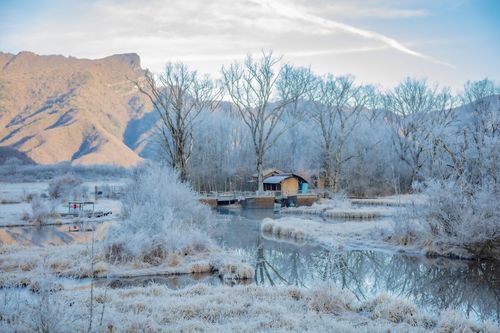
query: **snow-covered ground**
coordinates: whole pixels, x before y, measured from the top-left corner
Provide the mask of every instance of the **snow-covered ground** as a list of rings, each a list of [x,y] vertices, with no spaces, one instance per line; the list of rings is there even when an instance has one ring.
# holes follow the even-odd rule
[[[95,230],[94,238],[98,240],[102,238],[111,222],[110,220],[100,223],[92,222],[83,224],[79,223],[68,225],[55,225],[40,227],[29,226],[19,227],[4,227],[0,228],[0,245],[44,246],[49,245],[58,245],[78,243],[87,243],[91,241],[92,237],[91,230]]]
[[[10,225],[15,224],[20,224],[24,223],[29,224],[29,222],[22,220],[23,216],[28,216],[31,212],[31,205],[26,202],[17,202],[19,203],[7,204],[0,204],[0,226]]]
[[[0,199],[23,201],[28,194],[39,194],[46,193],[48,188],[48,182],[40,182],[18,183],[12,183],[2,182],[0,185]]]
[[[0,182],[0,199],[11,199],[21,201],[29,194],[38,194],[47,193],[48,189],[48,182]],[[91,181],[83,182],[81,186],[85,186],[89,191],[93,193],[95,186],[122,186],[128,181],[125,179],[118,179],[111,181]]]
[[[32,210],[30,203],[24,202],[18,202],[20,203],[8,204],[0,204],[0,226],[31,226],[34,224],[24,217],[31,216]],[[94,211],[97,212],[101,211],[106,212],[111,212],[112,214],[99,219],[90,219],[84,218],[80,219],[76,219],[72,217],[57,217],[48,222],[51,224],[70,224],[78,222],[82,220],[87,220],[96,222],[109,220],[113,218],[118,218],[121,210],[121,203],[119,200],[107,199],[100,199],[95,202]],[[55,212],[59,214],[68,213],[68,205],[65,203],[58,203],[55,208]]]
[[[24,331],[38,331],[42,325],[50,327],[51,331],[87,331],[90,326],[96,331],[121,332],[293,332],[500,332],[499,328],[489,323],[477,324],[464,319],[457,313],[448,311],[432,314],[424,312],[406,300],[383,295],[364,301],[357,301],[349,291],[340,289],[332,285],[322,284],[311,290],[294,287],[265,287],[253,285],[229,287],[199,284],[179,290],[173,290],[160,285],[122,289],[94,288],[92,300],[89,290],[54,291],[49,294],[42,289],[39,295],[11,292],[5,292],[5,296],[0,305],[0,328],[3,332]]]
[[[36,182],[32,183],[0,183],[0,226],[9,226],[7,225],[17,226],[24,225],[29,226],[33,224],[25,218],[30,215],[32,211],[31,206],[27,199],[31,196],[47,194],[48,186],[48,182]],[[121,209],[121,201],[114,199],[99,198],[95,203],[94,211],[99,211],[112,212],[111,217],[115,218],[119,216]],[[47,205],[51,206],[54,205],[55,211],[60,214],[68,213],[68,208],[67,203],[54,201],[50,202],[46,199]],[[94,186],[103,185],[117,186],[125,184],[124,180],[103,183],[97,182],[84,182],[83,185],[87,187],[92,192]],[[57,218],[50,223],[58,224],[71,223],[76,222],[71,219],[65,219]]]

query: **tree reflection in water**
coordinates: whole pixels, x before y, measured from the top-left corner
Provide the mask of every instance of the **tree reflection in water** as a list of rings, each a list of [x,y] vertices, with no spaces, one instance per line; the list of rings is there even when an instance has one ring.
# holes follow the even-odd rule
[[[350,289],[359,300],[384,292],[411,299],[419,305],[431,309],[444,309],[448,308],[459,309],[470,317],[482,319],[491,319],[500,322],[500,264],[492,262],[473,262],[444,259],[430,259],[422,257],[414,257],[370,251],[359,251],[337,252],[327,250],[323,248],[317,248],[311,251],[302,251],[297,247],[280,252],[273,245],[271,240],[258,245],[258,259],[277,270],[277,274],[286,277],[282,280],[287,284],[309,287],[320,281],[334,281],[339,287]],[[274,280],[269,282],[274,286]],[[258,283],[263,284],[262,278]]]
[[[255,282],[260,285],[293,285],[308,288],[322,281],[332,281],[341,287],[349,289],[360,300],[385,292],[410,299],[417,304],[431,311],[449,308],[458,309],[472,318],[494,320],[500,323],[500,262],[477,262],[453,260],[443,258],[433,259],[422,257],[409,257],[401,254],[370,251],[335,251],[306,243],[302,244],[261,236],[259,229],[259,220],[236,217],[219,230],[218,238],[223,245],[237,250],[255,265]]]

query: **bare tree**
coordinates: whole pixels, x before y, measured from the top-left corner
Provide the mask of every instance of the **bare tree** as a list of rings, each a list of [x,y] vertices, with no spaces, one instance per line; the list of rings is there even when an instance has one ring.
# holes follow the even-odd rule
[[[373,89],[355,84],[353,77],[349,76],[334,77],[333,75],[329,75],[324,78],[318,78],[317,83],[309,95],[309,98],[313,106],[312,119],[317,123],[320,134],[321,144],[321,158],[322,164],[321,168],[323,175],[325,189],[330,189],[336,192],[338,189],[342,166],[348,161],[356,156],[353,154],[346,154],[346,144],[351,135],[361,119],[360,115],[365,108],[368,107],[373,99]]]
[[[256,60],[249,55],[243,63],[235,63],[228,67],[223,67],[222,72],[225,86],[231,100],[234,104],[236,112],[241,118],[250,131],[256,157],[256,167],[258,178],[258,191],[263,191],[263,168],[265,153],[275,144],[279,137],[298,122],[300,118],[298,104],[299,100],[309,89],[312,76],[309,69],[302,68],[298,69],[288,65],[278,66],[280,58],[264,52],[260,58]]]
[[[469,142],[470,151],[468,155],[469,163],[469,180],[471,183],[482,184],[483,181],[492,181],[496,184],[498,180],[499,172],[500,155],[498,148],[500,145],[500,97],[495,95],[500,92],[500,87],[496,86],[494,82],[485,78],[484,80],[473,82],[467,82],[464,87],[464,92],[462,96],[462,102],[465,109],[471,115],[468,126],[463,129],[464,133],[469,132]],[[467,150],[467,141],[464,145],[459,149],[463,151]]]
[[[184,63],[168,63],[163,74],[156,77],[150,72],[146,72],[144,82],[134,82],[138,89],[150,99],[159,115],[161,122],[161,130],[162,146],[165,150],[172,167],[178,170],[182,181],[186,181],[188,177],[188,162],[191,156],[193,145],[193,123],[203,110],[212,111],[217,107],[221,91],[214,82],[206,76],[200,77],[196,71],[191,71]]]
[[[407,78],[392,90],[385,94],[383,100],[384,106],[387,112],[387,119],[393,128],[394,132],[393,143],[400,160],[404,162],[409,168],[411,172],[411,183],[416,180],[421,178],[420,173],[426,163],[429,163],[432,156],[433,147],[436,143],[435,135],[438,124],[442,124],[447,121],[448,117],[442,115],[448,115],[453,106],[453,99],[447,88],[439,91],[437,86],[432,87],[427,84],[426,80],[420,80]]]

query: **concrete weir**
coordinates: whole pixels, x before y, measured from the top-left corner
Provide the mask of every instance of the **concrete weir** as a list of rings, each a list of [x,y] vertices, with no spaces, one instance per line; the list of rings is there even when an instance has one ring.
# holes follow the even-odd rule
[[[240,202],[243,208],[250,208],[250,209],[254,208],[261,209],[270,208],[270,209],[274,208],[275,198],[274,196],[257,196],[253,197],[249,197],[242,200]]]
[[[272,209],[276,203],[286,207],[310,206],[319,199],[318,195],[313,193],[301,194],[297,194],[284,196],[279,192],[270,191],[260,192],[261,193],[251,192],[229,192],[221,193],[215,192],[205,193],[201,193],[199,201],[213,208],[231,205],[239,205],[243,208],[248,209]]]

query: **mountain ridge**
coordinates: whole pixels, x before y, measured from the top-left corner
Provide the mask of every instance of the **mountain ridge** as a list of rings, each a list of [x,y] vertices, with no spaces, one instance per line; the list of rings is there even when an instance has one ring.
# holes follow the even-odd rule
[[[119,54],[93,60],[57,55],[38,55],[26,50],[15,54],[0,52],[0,147],[7,147],[18,150],[38,164],[50,164],[68,161],[74,164],[114,164],[124,166],[135,165],[142,160],[137,151],[137,143],[125,138],[130,123],[146,117],[152,110],[151,104],[136,88],[130,80],[142,80],[145,72],[141,67],[139,55],[133,53]]]

